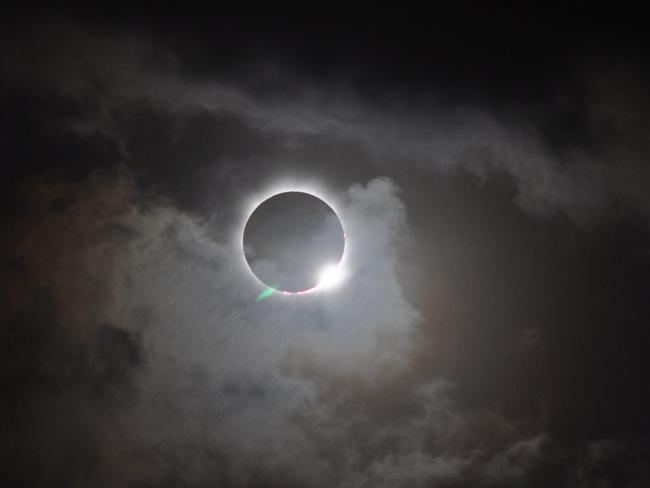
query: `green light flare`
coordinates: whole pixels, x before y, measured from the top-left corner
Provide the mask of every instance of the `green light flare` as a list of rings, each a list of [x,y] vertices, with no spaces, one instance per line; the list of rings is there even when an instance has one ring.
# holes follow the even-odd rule
[[[272,287],[268,287],[262,291],[258,296],[256,300],[257,301],[265,300],[266,299],[273,295],[277,290]]]

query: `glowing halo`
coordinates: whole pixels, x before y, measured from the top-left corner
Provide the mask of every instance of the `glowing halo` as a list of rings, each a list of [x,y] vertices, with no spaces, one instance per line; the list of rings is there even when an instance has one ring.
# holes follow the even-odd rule
[[[312,185],[284,184],[269,188],[264,192],[260,192],[248,201],[238,240],[242,250],[241,254],[243,263],[251,275],[256,281],[264,286],[265,290],[258,296],[258,300],[264,299],[274,294],[285,296],[296,296],[310,294],[317,291],[328,290],[338,285],[344,278],[346,274],[344,265],[348,246],[346,233],[339,213],[329,199],[322,198],[322,193]],[[267,276],[255,269],[256,250],[249,245],[251,240],[250,235],[255,233],[249,231],[247,237],[247,228],[256,227],[251,222],[259,221],[260,207],[269,206],[268,202],[277,202],[289,196],[296,198],[306,198],[310,201],[315,201],[330,211],[332,216],[326,215],[330,222],[328,226],[332,228],[338,223],[337,231],[340,241],[340,253],[334,258],[329,248],[325,254],[329,257],[322,262],[316,273],[311,273],[315,280],[308,286],[300,289],[284,284],[275,285]],[[285,234],[278,230],[274,237],[282,240]],[[284,213],[280,213],[277,219],[284,219]],[[291,210],[287,213],[292,214],[301,210]],[[303,205],[295,205],[291,208],[299,208]],[[296,233],[292,225],[290,233]],[[314,266],[313,259],[308,266]],[[320,252],[319,248],[312,252]],[[311,245],[307,243],[302,247]],[[301,223],[306,222],[302,218]]]

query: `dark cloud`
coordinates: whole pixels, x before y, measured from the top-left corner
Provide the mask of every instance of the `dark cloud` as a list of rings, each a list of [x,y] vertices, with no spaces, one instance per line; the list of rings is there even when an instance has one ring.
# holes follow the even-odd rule
[[[140,36],[99,34],[87,31],[69,22],[48,26],[34,38],[18,40],[24,46],[5,55],[5,70],[15,82],[30,85],[42,94],[62,96],[85,109],[66,121],[70,130],[86,134],[100,133],[115,142],[127,159],[138,145],[133,140],[133,114],[143,111],[168,117],[166,137],[187,138],[225,118],[225,124],[213,133],[235,132],[218,143],[223,155],[237,159],[248,157],[238,140],[273,138],[281,149],[313,145],[318,140],[337,145],[358,147],[367,161],[384,168],[407,163],[422,170],[438,172],[463,169],[484,180],[500,174],[507,174],[517,184],[517,201],[525,210],[542,215],[559,211],[590,222],[617,207],[638,212],[646,219],[650,211],[646,190],[649,185],[646,163],[648,125],[648,101],[643,89],[642,76],[627,68],[604,62],[597,71],[591,67],[577,71],[545,106],[537,104],[527,109],[494,110],[459,100],[452,105],[433,95],[392,95],[379,103],[369,103],[344,84],[317,84],[283,76],[280,69],[270,73],[250,73],[245,84],[225,77],[191,77],[178,70],[183,56]]]
[[[35,186],[33,213],[22,218],[6,245],[5,269],[16,276],[2,294],[10,299],[3,314],[11,333],[4,357],[17,428],[9,443],[24,443],[34,459],[43,459],[42,476],[52,477],[60,470],[71,470],[66,485],[83,485],[100,476],[112,485],[139,481],[160,483],[167,469],[149,457],[159,450],[179,479],[193,484],[216,472],[245,484],[256,470],[304,482],[321,480],[318,463],[327,474],[330,459],[317,456],[321,438],[310,439],[304,431],[315,423],[336,424],[332,413],[320,410],[311,379],[282,375],[276,368],[289,349],[298,348],[313,361],[336,365],[339,374],[373,378],[381,368],[404,361],[400,340],[381,345],[375,334],[401,337],[418,315],[403,299],[392,275],[396,255],[391,250],[399,229],[403,210],[388,179],[353,188],[341,212],[348,223],[359,229],[351,240],[354,280],[345,286],[364,290],[354,296],[339,293],[313,297],[289,310],[279,302],[255,303],[255,285],[233,245],[210,239],[209,229],[199,218],[180,212],[167,202],[142,196],[127,173],[108,176],[98,175],[76,187]],[[228,469],[214,464],[210,452],[227,452]],[[68,465],[67,456],[91,445],[92,451]],[[51,305],[32,309],[39,289]],[[206,471],[185,472],[189,463],[206,463]],[[183,446],[189,443],[202,451],[189,458]],[[10,457],[3,470],[20,479]],[[37,445],[27,431],[40,435],[55,429]],[[304,467],[296,466],[296,455],[305,458]],[[57,203],[61,193],[66,194],[66,205]],[[309,424],[303,427],[292,418],[300,417]],[[60,449],[67,453],[60,459],[53,454]]]
[[[450,59],[439,61],[454,73],[448,81],[429,71],[411,83],[389,74],[363,42],[337,63],[296,61],[291,35],[258,50],[264,30],[244,41],[226,33],[190,34],[181,15],[178,30],[157,19],[108,26],[94,18],[39,15],[36,20],[18,15],[6,21],[0,53],[3,141],[9,163],[3,172],[2,292],[2,478],[8,486],[452,486],[642,486],[647,477],[649,396],[645,392],[648,255],[647,76],[633,56],[614,63],[609,56],[578,56],[567,72],[546,59],[539,62],[559,79],[537,85],[529,80],[540,72],[521,73],[535,93],[509,88],[512,99],[488,91],[503,78],[485,75],[475,97],[466,96],[473,86]],[[240,239],[245,211],[261,194],[292,181],[319,187],[335,205],[348,233],[347,278],[339,289],[307,297],[255,301],[260,288],[245,266]],[[501,49],[511,41],[498,36],[491,46]],[[347,52],[343,41],[323,51]]]
[[[351,188],[340,210],[346,224],[357,230],[351,237],[350,278],[339,291],[294,302],[289,310],[282,302],[255,302],[255,287],[229,244],[216,242],[200,218],[181,212],[162,199],[142,195],[127,172],[96,176],[76,187],[34,187],[34,215],[25,216],[11,235],[20,243],[4,261],[20,278],[23,289],[3,291],[14,298],[2,313],[11,333],[3,359],[12,403],[7,441],[14,446],[2,469],[10,481],[40,484],[64,471],[67,486],[84,485],[100,478],[111,487],[139,483],[203,484],[221,478],[236,486],[255,482],[256,476],[279,482],[330,486],[422,485],[439,480],[453,485],[481,475],[502,481],[526,479],[527,464],[536,460],[539,440],[526,440],[524,430],[495,412],[467,410],[452,399],[449,384],[443,380],[413,381],[409,353],[419,315],[403,298],[393,273],[403,226],[403,208],[389,179],[381,179]],[[32,308],[37,289],[48,298],[47,321],[42,320],[43,307]],[[24,460],[39,460],[39,474],[26,475]],[[62,191],[68,198],[64,206],[56,201]]]

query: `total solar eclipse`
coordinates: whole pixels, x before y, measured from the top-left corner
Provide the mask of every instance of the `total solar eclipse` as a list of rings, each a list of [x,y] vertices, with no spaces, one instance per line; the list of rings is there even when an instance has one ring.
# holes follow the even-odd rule
[[[334,283],[340,278],[340,264],[344,253],[345,243],[345,235],[342,223],[334,210],[323,200],[311,194],[298,191],[290,191],[277,194],[265,200],[254,209],[246,223],[243,236],[243,244],[246,261],[252,272],[260,281],[272,289],[287,294],[300,294]]]

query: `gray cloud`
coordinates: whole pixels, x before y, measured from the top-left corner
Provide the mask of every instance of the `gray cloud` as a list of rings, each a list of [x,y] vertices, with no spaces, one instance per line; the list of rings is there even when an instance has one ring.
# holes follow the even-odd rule
[[[409,359],[420,314],[404,299],[394,271],[405,229],[404,210],[394,183],[384,177],[347,190],[338,212],[352,232],[349,277],[340,289],[298,299],[280,296],[256,303],[257,286],[238,258],[241,251],[226,241],[215,241],[217,223],[177,210],[170,201],[140,191],[125,168],[112,174],[97,175],[77,185],[43,183],[32,187],[33,211],[15,224],[12,241],[18,243],[2,262],[9,278],[2,292],[7,299],[2,319],[12,333],[9,347],[25,359],[4,358],[10,382],[29,380],[13,395],[19,409],[10,418],[9,439],[17,444],[13,456],[26,452],[39,469],[29,471],[35,483],[49,487],[57,472],[75,473],[67,486],[129,486],[134,483],[200,485],[217,480],[240,486],[262,479],[313,486],[425,486],[434,481],[460,482],[485,469],[493,479],[524,478],[534,444],[523,444],[516,425],[495,413],[468,410],[452,401],[449,382],[414,380]],[[2,469],[19,479],[25,466],[8,456]],[[35,293],[43,295],[47,308],[32,306]],[[41,313],[47,313],[48,330],[42,330]]]
[[[234,239],[239,217],[232,210],[260,180],[240,186],[239,174],[256,171],[259,161],[233,158],[209,176],[236,189],[233,206],[217,208],[212,215],[198,215],[139,185],[128,167],[137,167],[131,135],[141,129],[131,117],[140,110],[171,118],[169,137],[177,136],[193,117],[227,115],[257,134],[270,137],[288,153],[315,144],[334,145],[343,152],[352,147],[380,175],[405,167],[421,175],[466,170],[480,182],[505,174],[516,183],[516,203],[535,216],[564,212],[582,222],[622,207],[650,215],[644,146],[648,121],[629,100],[645,100],[635,92],[625,97],[625,73],[585,90],[595,135],[612,130],[626,141],[558,149],[524,113],[507,117],[464,104],[455,107],[414,96],[368,104],[347,88],[311,85],[275,75],[238,80],[211,80],[183,75],[177,58],[163,46],[142,36],[89,34],[66,22],[46,23],[38,35],[2,48],[5,90],[26,89],[85,107],[65,120],[68,129],[83,136],[99,134],[119,144],[125,166],[112,173],[98,173],[75,184],[47,179],[30,186],[29,210],[7,226],[3,243],[2,321],[8,333],[3,350],[4,378],[14,394],[6,407],[3,477],[44,486],[56,485],[57,473],[74,473],[67,486],[199,485],[212,484],[251,486],[265,482],[288,486],[524,486],[540,464],[572,462],[569,455],[548,453],[557,446],[545,430],[491,408],[463,405],[449,380],[418,369],[414,361],[431,338],[420,341],[422,314],[408,302],[396,274],[410,230],[399,189],[389,177],[353,185],[340,195],[337,208],[350,234],[349,277],[339,290],[294,300],[278,297],[256,303],[259,287],[245,268]],[[572,469],[577,487],[608,478],[597,470],[604,459],[595,443]],[[521,350],[545,352],[548,347],[535,327],[520,334]],[[552,119],[553,107],[541,111]]]
[[[561,123],[562,109],[586,106],[590,122],[585,146],[559,148],[549,141],[541,127],[523,113],[513,112],[506,117],[463,103],[450,107],[441,101],[407,96],[370,104],[362,102],[353,91],[342,86],[316,86],[278,75],[278,70],[249,73],[234,80],[190,78],[181,74],[178,60],[172,52],[142,36],[118,36],[84,32],[72,23],[48,24],[35,39],[20,39],[21,50],[10,49],[4,56],[7,79],[23,84],[31,84],[42,91],[90,103],[84,117],[69,121],[72,130],[90,133],[99,131],[119,142],[125,157],[129,158],[128,125],[122,122],[124,115],[134,110],[151,109],[174,115],[176,125],[194,114],[230,114],[253,130],[272,135],[288,147],[304,145],[315,138],[338,144],[354,144],[384,170],[403,163],[425,171],[443,172],[464,168],[480,180],[506,173],[517,185],[517,204],[531,213],[541,215],[563,212],[582,221],[589,221],[617,207],[638,211],[647,219],[650,212],[647,190],[650,177],[646,162],[648,127],[647,98],[624,69],[585,70],[570,89],[578,93],[575,100],[558,102],[558,107],[540,107],[537,119]]]

